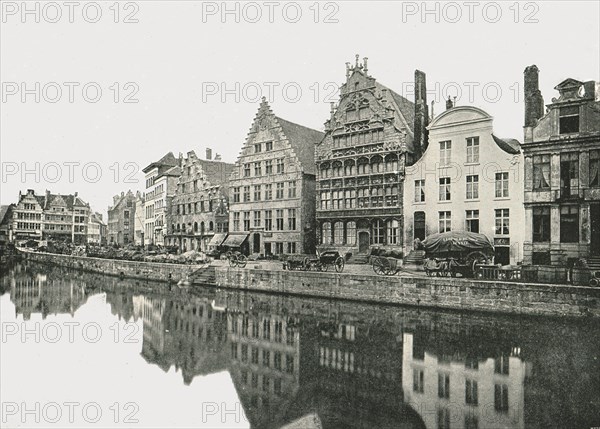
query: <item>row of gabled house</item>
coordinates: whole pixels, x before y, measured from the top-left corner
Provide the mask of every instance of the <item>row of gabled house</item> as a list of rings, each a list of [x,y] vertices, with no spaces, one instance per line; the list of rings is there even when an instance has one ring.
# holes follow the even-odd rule
[[[496,245],[495,263],[567,264],[581,258],[600,256],[600,94],[596,83],[567,79],[555,87],[560,96],[544,107],[539,87],[537,66],[525,69],[525,114],[523,142],[499,136],[493,129],[493,117],[475,106],[457,106],[449,99],[444,110],[435,116],[428,106],[425,73],[415,71],[415,101],[410,101],[376,81],[368,72],[366,60],[357,62],[346,66],[346,81],[340,88],[340,100],[331,110],[323,133],[277,117],[266,101],[262,100],[235,165],[211,159],[210,149],[202,161],[193,151],[177,159],[170,153],[144,170],[147,175],[146,222],[154,225],[146,231],[147,243],[174,245],[185,251],[195,249],[206,250],[219,244],[242,249],[243,253],[265,255],[313,253],[319,246],[335,247],[345,254],[365,255],[375,246],[401,251],[410,259],[415,253],[415,243],[433,233],[462,230],[486,234]]]

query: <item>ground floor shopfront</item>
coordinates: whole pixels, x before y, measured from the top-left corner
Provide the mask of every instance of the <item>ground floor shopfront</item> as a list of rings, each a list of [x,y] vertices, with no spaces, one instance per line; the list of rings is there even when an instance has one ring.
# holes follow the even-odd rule
[[[524,245],[524,263],[539,265],[569,265],[581,258],[600,258],[600,201],[566,201],[558,203],[531,204],[526,206],[525,211],[528,230],[528,239]]]
[[[252,230],[249,232],[242,232],[230,233],[222,244],[222,246],[233,249],[238,249],[243,253],[247,255],[256,254],[254,255],[271,256],[286,254],[310,254],[314,252],[314,240],[310,240],[310,232],[305,233],[297,231],[276,231]]]

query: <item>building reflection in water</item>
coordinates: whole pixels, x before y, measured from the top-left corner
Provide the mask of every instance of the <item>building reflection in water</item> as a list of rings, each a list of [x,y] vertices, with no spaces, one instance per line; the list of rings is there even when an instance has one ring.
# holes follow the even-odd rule
[[[240,406],[253,428],[278,428],[309,414],[317,414],[325,427],[344,428],[464,428],[583,427],[594,426],[600,411],[600,357],[596,346],[600,341],[600,327],[596,324],[553,319],[513,317],[404,308],[210,289],[195,289],[191,292],[158,284],[122,281],[95,275],[48,275],[25,268],[16,268],[3,281],[3,290],[9,290],[18,312],[28,318],[32,312],[71,312],[85,303],[86,290],[104,291],[112,313],[126,320],[141,318],[143,327],[142,358],[168,372],[174,366],[188,386],[196,376],[228,371],[239,397],[226,408]]]

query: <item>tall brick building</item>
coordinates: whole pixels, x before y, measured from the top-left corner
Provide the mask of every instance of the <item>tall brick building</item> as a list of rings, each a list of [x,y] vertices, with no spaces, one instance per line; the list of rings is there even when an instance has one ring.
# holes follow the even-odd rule
[[[367,59],[360,65],[357,57],[355,65],[346,64],[346,82],[340,87],[340,98],[337,107],[332,107],[330,119],[325,123],[326,137],[316,146],[317,188],[317,219],[320,244],[335,247],[344,253],[366,253],[371,246],[384,246],[398,250],[402,250],[402,230],[403,224],[402,201],[404,169],[427,145],[426,127],[428,120],[424,73],[416,72],[417,80],[415,90],[418,108],[416,117],[421,129],[414,146],[415,104],[379,83],[368,74]]]
[[[525,69],[525,115],[523,148],[525,159],[525,228],[524,263],[562,265],[568,264],[579,258],[600,258],[600,96],[597,83],[593,81],[583,82],[570,78],[563,81],[554,88],[559,92],[559,98],[553,98],[544,114],[543,99],[539,90],[538,68],[534,65]]]
[[[314,227],[315,205],[315,172],[314,153],[315,145],[323,138],[323,133],[285,120],[274,115],[267,102],[263,99],[230,178],[230,233],[224,244],[228,246],[240,246],[244,252],[254,254],[313,253],[315,246],[315,231]]]
[[[207,148],[207,159],[200,159],[193,150],[188,153],[186,158],[180,157],[180,163],[181,175],[177,181],[175,193],[170,202],[167,217],[167,230],[166,245],[176,245],[183,252],[190,250],[197,250],[206,251],[210,242],[221,244],[228,230],[228,181],[234,166],[226,162],[212,160],[212,151]]]

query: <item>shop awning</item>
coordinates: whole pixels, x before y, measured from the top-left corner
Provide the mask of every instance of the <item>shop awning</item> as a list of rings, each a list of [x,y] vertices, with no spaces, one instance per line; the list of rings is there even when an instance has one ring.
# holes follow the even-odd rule
[[[218,233],[213,236],[208,244],[208,246],[218,246],[222,244],[225,239],[227,234],[223,233]]]
[[[233,247],[240,247],[243,242],[248,238],[249,234],[229,234],[225,241],[223,243],[224,246]]]

